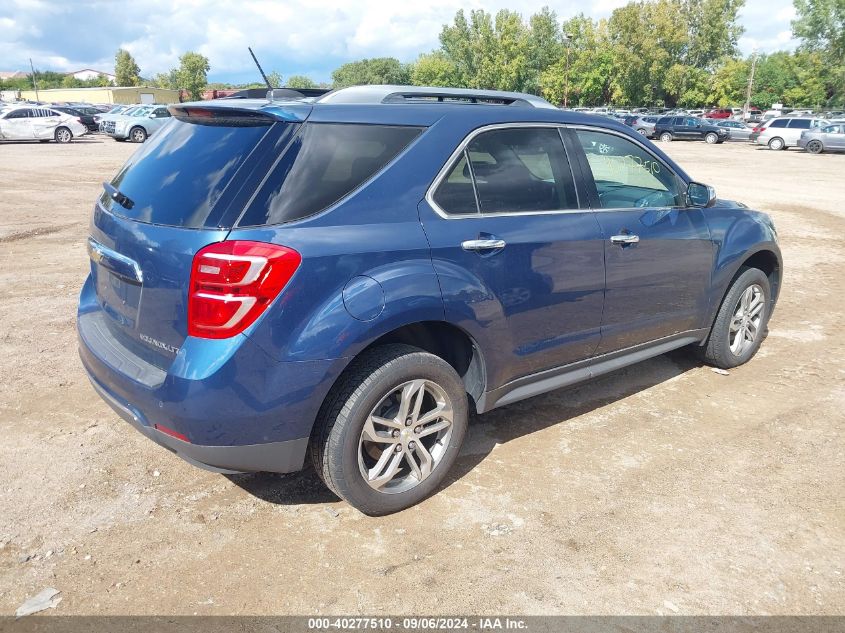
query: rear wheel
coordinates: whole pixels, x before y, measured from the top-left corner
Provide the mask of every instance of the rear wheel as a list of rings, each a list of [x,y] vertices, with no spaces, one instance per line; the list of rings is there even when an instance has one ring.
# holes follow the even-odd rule
[[[56,129],[54,136],[56,143],[69,143],[73,139],[73,135],[71,131],[66,127],[60,127]]]
[[[783,139],[779,137],[775,137],[770,139],[768,143],[768,147],[773,150],[783,150],[785,146]]]
[[[135,127],[131,129],[129,134],[129,138],[132,142],[139,143],[144,143],[147,138],[147,132],[141,127]]]
[[[644,128],[638,128],[637,131],[640,135],[645,136],[647,136],[647,130]]]
[[[389,345],[371,350],[354,361],[324,402],[311,439],[310,450],[315,469],[329,488],[363,513],[374,516],[396,512],[416,504],[435,491],[456,459],[466,431],[468,415],[467,397],[463,383],[453,368],[441,358],[408,345]]]
[[[821,142],[817,140],[812,140],[807,144],[806,149],[809,153],[815,154],[819,154],[823,152],[823,146]]]
[[[721,368],[728,369],[745,363],[755,355],[764,338],[768,321],[771,298],[771,290],[768,278],[761,270],[754,268],[745,268],[733,282],[725,297],[713,325],[706,345],[703,351],[704,360],[709,364]]]
[[[663,142],[670,142],[673,140],[673,136],[671,133],[667,132],[663,132],[660,136],[660,140]]]
[[[718,135],[712,132],[705,134],[705,142],[709,144],[716,144],[718,141]]]

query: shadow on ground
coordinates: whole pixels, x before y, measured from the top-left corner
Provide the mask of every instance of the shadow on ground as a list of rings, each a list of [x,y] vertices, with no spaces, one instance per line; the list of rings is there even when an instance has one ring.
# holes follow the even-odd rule
[[[617,371],[585,383],[539,396],[480,415],[471,415],[463,450],[439,489],[445,489],[465,476],[481,463],[496,446],[567,421],[660,384],[685,373],[701,364],[688,350],[681,349]],[[288,475],[261,473],[226,476],[235,484],[263,501],[285,505],[336,503],[338,497],[328,490],[307,460],[305,470]]]

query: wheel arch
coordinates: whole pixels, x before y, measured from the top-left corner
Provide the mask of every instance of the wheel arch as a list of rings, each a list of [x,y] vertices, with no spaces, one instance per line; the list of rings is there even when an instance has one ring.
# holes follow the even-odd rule
[[[719,289],[714,297],[717,301],[711,301],[710,310],[706,327],[712,327],[719,310],[733,283],[746,268],[756,268],[762,271],[768,278],[772,294],[770,311],[773,311],[780,292],[782,275],[782,259],[775,243],[761,245],[732,260],[730,266],[723,267],[721,271],[717,273],[717,278],[721,279],[721,283],[713,284]]]
[[[474,406],[479,400],[486,389],[486,373],[484,357],[479,345],[465,330],[447,321],[428,320],[407,323],[382,334],[363,347],[353,356],[349,357],[344,371],[361,355],[377,347],[398,343],[405,344],[418,348],[441,358],[453,367],[464,383],[466,391]]]

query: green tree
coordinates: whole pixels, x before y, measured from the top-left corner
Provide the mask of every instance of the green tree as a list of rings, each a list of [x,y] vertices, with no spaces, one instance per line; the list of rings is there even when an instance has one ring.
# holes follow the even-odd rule
[[[819,54],[825,63],[821,75],[825,93],[824,103],[841,105],[845,103],[845,0],[794,0],[797,17],[792,23],[794,35],[802,40],[800,50]]]
[[[411,84],[422,86],[458,87],[464,87],[456,64],[443,51],[434,51],[427,54],[422,54],[411,67]]]
[[[712,75],[711,87],[706,102],[721,107],[744,104],[746,97],[747,85],[751,68],[751,61],[746,59],[725,58]]]
[[[175,79],[178,87],[186,90],[191,98],[195,100],[200,99],[202,90],[207,86],[207,74],[210,67],[208,59],[204,56],[198,53],[189,51],[183,54],[180,58],[180,66],[175,72]]]
[[[283,87],[283,77],[281,74],[274,70],[267,75],[267,78],[270,84],[274,88],[279,88]]]
[[[297,89],[309,89],[318,87],[317,83],[308,77],[303,75],[292,75],[287,82],[287,87]]]
[[[135,86],[140,85],[140,69],[135,60],[129,52],[122,48],[117,51],[115,58],[115,82],[117,86]]]
[[[344,64],[332,72],[333,84],[335,88],[359,85],[379,84],[410,85],[410,70],[408,66],[401,63],[395,58],[388,57],[384,58],[365,59]]]

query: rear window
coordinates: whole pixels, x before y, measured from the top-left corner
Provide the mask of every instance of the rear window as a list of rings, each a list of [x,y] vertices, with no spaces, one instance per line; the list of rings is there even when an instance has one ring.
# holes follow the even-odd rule
[[[423,129],[418,127],[359,124],[307,123],[284,155],[275,166],[253,202],[238,222],[241,227],[279,224],[294,221],[317,213],[339,201],[373,176],[401,152]]]
[[[272,127],[270,118],[265,124],[252,124],[245,126],[192,123],[172,119],[147,141],[126,163],[110,183],[133,202],[132,208],[128,209],[116,203],[105,193],[101,196],[100,203],[114,214],[142,222],[190,228],[213,226],[219,214],[215,212],[215,206],[224,191],[252,151]]]

